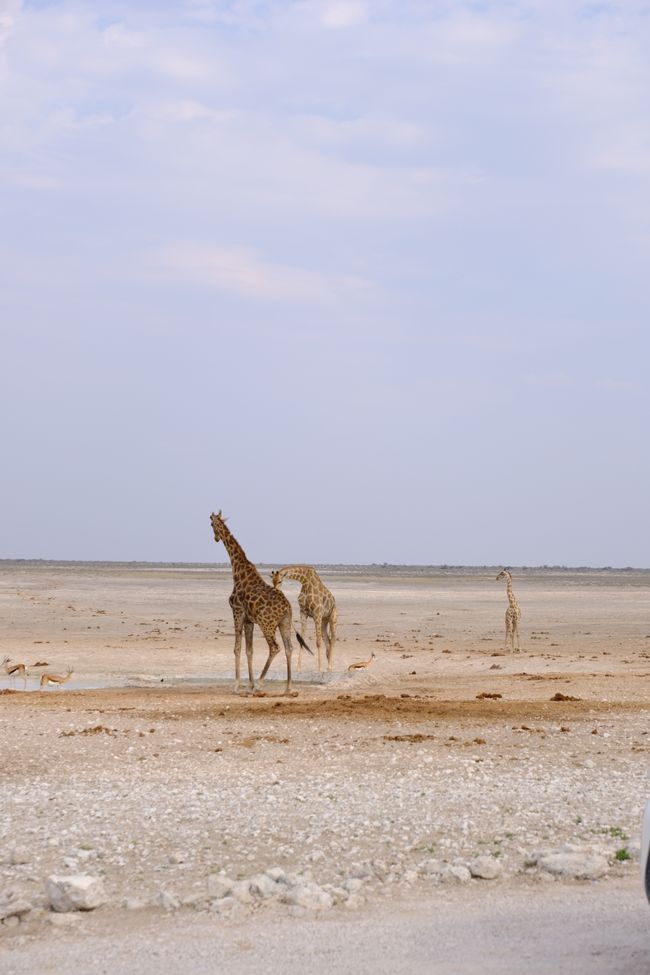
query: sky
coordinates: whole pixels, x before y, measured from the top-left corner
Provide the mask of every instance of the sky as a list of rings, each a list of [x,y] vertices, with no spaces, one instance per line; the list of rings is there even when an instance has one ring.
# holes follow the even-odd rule
[[[221,508],[251,560],[267,562],[650,566],[649,494],[650,4],[645,0],[438,0],[101,0],[0,0],[0,415],[2,438],[0,558],[226,561],[226,552],[212,540],[208,514]]]

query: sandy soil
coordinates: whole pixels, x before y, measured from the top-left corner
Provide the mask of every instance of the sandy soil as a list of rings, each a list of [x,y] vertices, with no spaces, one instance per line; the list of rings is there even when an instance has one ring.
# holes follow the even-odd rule
[[[0,564],[0,653],[29,664],[28,693],[1,677],[0,897],[11,889],[33,905],[21,921],[0,924],[0,967],[12,972],[63,971],[65,958],[92,945],[113,972],[128,971],[139,953],[142,971],[173,971],[174,953],[182,952],[186,971],[206,972],[219,954],[229,971],[287,970],[281,945],[312,971],[603,972],[643,971],[650,959],[647,910],[637,879],[638,830],[649,784],[650,572],[518,572],[513,579],[522,611],[522,651],[503,654],[504,590],[492,571],[343,571],[322,573],[338,600],[340,625],[334,672],[322,682],[306,657],[294,699],[283,697],[284,658],[277,656],[263,697],[233,694],[229,571],[216,568]],[[63,927],[53,925],[43,886],[50,873],[103,876],[108,903]],[[598,881],[556,878],[542,866],[546,855],[566,851],[607,861]],[[245,884],[265,871],[279,878],[274,896],[215,897],[208,878],[218,873]],[[56,671],[75,668],[72,681],[61,691],[37,692],[40,660]],[[477,856],[499,865],[496,879],[467,879]],[[347,664],[377,654],[368,670],[348,677]],[[501,953],[490,969],[475,939]],[[309,946],[323,942],[328,950],[315,968]],[[267,654],[257,632],[255,669],[258,674]],[[151,940],[160,941],[162,955],[151,958]],[[284,587],[296,607],[297,585]],[[558,938],[557,917],[562,917],[566,935]]]

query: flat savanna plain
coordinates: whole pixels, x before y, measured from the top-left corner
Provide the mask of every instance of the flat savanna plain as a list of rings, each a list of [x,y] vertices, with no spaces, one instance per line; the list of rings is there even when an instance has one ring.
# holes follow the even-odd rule
[[[404,925],[456,910],[456,920],[495,904],[558,904],[589,891],[642,906],[637,870],[639,828],[650,762],[650,572],[514,570],[514,588],[522,610],[520,653],[503,653],[505,590],[493,570],[329,569],[321,573],[339,603],[339,633],[332,675],[320,681],[308,656],[296,683],[297,697],[283,697],[285,659],[277,655],[262,697],[233,693],[233,628],[227,599],[233,583],[226,567],[0,563],[0,653],[29,664],[28,693],[0,677],[0,882],[35,905],[19,924],[0,926],[0,952],[12,972],[59,971],[54,943],[73,947],[94,937],[101,960],[87,961],[87,971],[100,971],[118,938],[162,945],[155,970],[165,972],[166,938],[219,937],[225,964],[241,972],[255,969],[251,944],[263,943],[272,921],[295,946],[308,930],[311,945],[342,924],[348,949],[326,963],[329,971],[365,970],[348,952],[351,929],[369,932],[374,922]],[[48,875],[85,872],[104,877],[108,904],[66,927],[53,926],[43,895]],[[608,859],[607,871],[597,882],[558,878],[541,866],[545,855],[568,851]],[[207,877],[220,873],[237,882],[268,872],[282,878],[273,896],[216,897]],[[65,689],[37,692],[41,661],[57,672],[75,669]],[[497,878],[467,880],[467,870],[480,856],[497,865]],[[266,660],[266,645],[256,629],[255,674]],[[639,955],[629,969],[608,961],[584,971],[634,971]],[[377,655],[368,669],[348,676],[347,665]],[[285,584],[297,620],[298,585]],[[435,971],[472,971],[468,941],[466,963]],[[495,971],[538,971],[532,963],[510,969],[504,961]],[[315,651],[313,628],[306,636]]]

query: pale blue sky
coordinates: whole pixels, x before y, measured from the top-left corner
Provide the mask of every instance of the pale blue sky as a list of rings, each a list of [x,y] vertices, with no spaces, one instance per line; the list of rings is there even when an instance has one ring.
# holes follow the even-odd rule
[[[348,0],[188,0],[184,2],[0,2],[0,293],[2,342],[3,518],[0,557],[225,560],[211,538],[208,514],[221,506],[251,558],[267,561],[650,565],[648,423],[650,248],[650,6],[647,2]]]

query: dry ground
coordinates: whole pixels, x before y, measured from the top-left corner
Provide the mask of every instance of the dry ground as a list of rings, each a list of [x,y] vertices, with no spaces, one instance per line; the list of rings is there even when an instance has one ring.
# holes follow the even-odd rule
[[[638,572],[514,572],[514,585],[523,613],[521,653],[502,653],[505,593],[491,572],[434,571],[417,574],[394,570],[323,573],[339,602],[340,634],[333,676],[321,684],[306,660],[297,698],[282,697],[284,660],[278,656],[264,698],[232,693],[232,624],[227,601],[230,573],[217,568],[0,564],[0,653],[57,670],[74,667],[73,681],[62,691],[24,693],[0,678],[0,716],[0,885],[21,890],[37,908],[17,927],[0,926],[0,957],[12,972],[58,971],[64,954],[93,939],[101,959],[119,935],[145,957],[152,938],[191,957],[182,932],[194,932],[200,946],[191,972],[207,970],[217,951],[237,953],[237,938],[249,939],[251,948],[240,951],[239,970],[252,972],[259,944],[268,960],[275,929],[299,953],[325,937],[340,947],[322,966],[330,971],[384,971],[371,957],[380,931],[389,923],[395,958],[414,971],[577,971],[576,952],[592,959],[583,971],[642,971],[650,956],[636,862],[640,817],[649,787],[650,574]],[[332,891],[333,909],[315,916],[275,900],[215,913],[206,897],[207,876],[221,870],[236,880],[275,867]],[[39,906],[48,874],[79,872],[103,875],[109,903],[71,928],[55,929]],[[567,846],[608,855],[609,874],[595,883],[554,879],[535,864],[539,854]],[[441,884],[432,864],[463,865],[486,854],[502,868],[499,879]],[[489,968],[470,944],[468,911],[487,940],[492,909],[512,935],[498,941],[502,967]],[[576,904],[576,930],[562,955],[551,918]],[[525,931],[537,919],[550,938],[524,960]],[[588,923],[593,910],[606,917],[610,894],[613,915],[628,907],[613,929]],[[345,666],[376,652],[377,658],[367,671],[348,677]],[[640,942],[623,935],[625,918],[637,917]],[[367,970],[349,945],[351,937],[366,945]],[[162,893],[185,906],[167,911],[156,905]],[[255,669],[258,674],[266,655],[257,632]],[[448,947],[437,956],[425,932]],[[110,971],[130,970],[116,955]],[[294,604],[297,587],[285,587]]]

